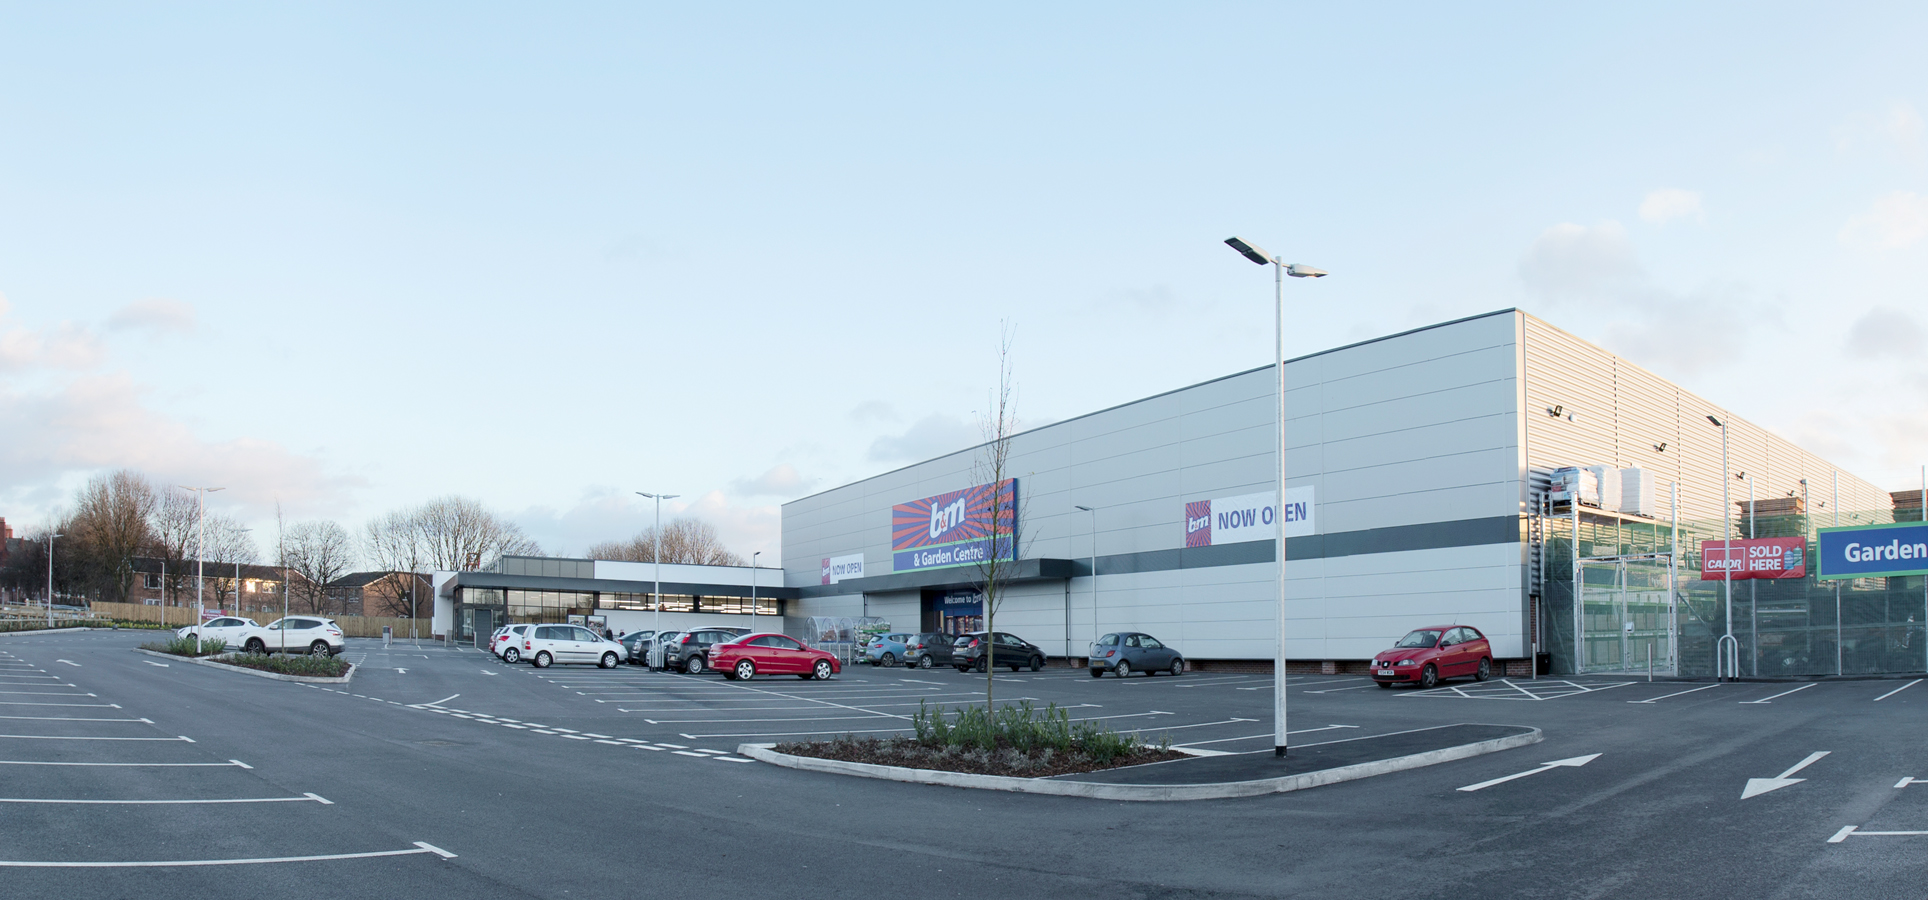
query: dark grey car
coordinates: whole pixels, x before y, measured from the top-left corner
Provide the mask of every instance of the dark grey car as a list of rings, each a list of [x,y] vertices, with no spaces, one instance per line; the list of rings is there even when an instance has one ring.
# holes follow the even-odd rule
[[[905,642],[904,663],[907,667],[931,668],[937,665],[952,665],[952,649],[953,637],[949,634],[926,632],[911,635]]]
[[[1045,666],[1046,657],[1040,648],[1012,634],[1001,632],[976,632],[956,637],[952,652],[952,665],[960,671],[975,669],[980,672],[986,669],[988,663],[1009,668],[1014,672],[1027,665],[1033,671],[1039,671]],[[990,651],[994,642],[996,650]]]
[[[619,641],[625,648],[627,661],[632,664],[645,664],[647,656],[647,649],[650,639],[657,633],[652,630],[639,630],[622,636]]]
[[[1092,645],[1089,657],[1089,670],[1092,677],[1100,677],[1107,671],[1115,672],[1119,677],[1127,677],[1133,672],[1152,674],[1163,672],[1176,676],[1184,672],[1184,663],[1182,654],[1148,634],[1133,632],[1105,634]]]
[[[679,637],[674,638],[667,644],[663,662],[667,669],[680,669],[689,674],[697,674],[704,671],[707,663],[709,648],[715,644],[734,640],[740,636],[740,629],[724,628],[698,628],[684,633]]]

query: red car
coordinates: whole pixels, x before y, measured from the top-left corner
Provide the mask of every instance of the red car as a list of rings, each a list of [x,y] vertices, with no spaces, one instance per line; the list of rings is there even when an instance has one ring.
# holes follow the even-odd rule
[[[1490,643],[1482,633],[1470,626],[1447,625],[1416,629],[1398,641],[1392,649],[1377,654],[1371,664],[1371,677],[1384,689],[1399,683],[1416,683],[1422,688],[1434,687],[1444,678],[1470,675],[1480,682],[1491,678],[1493,668]]]
[[[747,680],[759,674],[795,674],[800,678],[825,680],[840,672],[840,664],[835,655],[806,647],[798,641],[783,634],[759,633],[744,636],[711,646],[708,665],[732,680]]]

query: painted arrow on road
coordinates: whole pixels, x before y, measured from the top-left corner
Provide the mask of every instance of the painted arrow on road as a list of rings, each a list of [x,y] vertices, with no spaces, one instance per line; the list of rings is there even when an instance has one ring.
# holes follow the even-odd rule
[[[1811,754],[1803,760],[1774,778],[1749,778],[1740,799],[1746,799],[1796,784],[1806,780],[1801,778],[1791,778],[1790,776],[1828,755],[1831,751],[1819,751]]]
[[[1542,773],[1559,767],[1578,767],[1583,766],[1600,757],[1603,754],[1596,753],[1589,755],[1548,762],[1538,768],[1471,785],[1457,788],[1460,792],[1473,792],[1521,778]]]

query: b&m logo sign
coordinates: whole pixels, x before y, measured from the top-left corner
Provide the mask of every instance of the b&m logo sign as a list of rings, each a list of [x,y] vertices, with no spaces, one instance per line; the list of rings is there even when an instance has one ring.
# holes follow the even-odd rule
[[[1310,535],[1314,533],[1314,486],[1287,488],[1282,516],[1274,504],[1278,495],[1270,491],[1187,503],[1185,507],[1185,547],[1195,547],[1277,539],[1282,518],[1286,537]]]
[[[893,572],[977,564],[993,558],[1009,560],[1015,558],[1017,479],[1009,479],[994,485],[986,484],[894,506],[892,510],[892,538]]]
[[[1819,578],[1826,580],[1928,574],[1928,523],[1902,523],[1898,524],[1819,529],[1817,557],[1820,563]]]

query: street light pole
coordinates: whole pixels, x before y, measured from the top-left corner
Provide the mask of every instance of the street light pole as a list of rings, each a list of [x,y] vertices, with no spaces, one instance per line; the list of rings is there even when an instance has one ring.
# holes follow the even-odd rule
[[[180,486],[184,489],[197,492],[197,599],[196,607],[197,615],[193,627],[196,640],[196,657],[201,654],[201,638],[204,613],[205,586],[204,571],[205,528],[204,501],[206,493],[224,490],[220,487],[196,487]]]
[[[1723,560],[1722,575],[1725,587],[1725,636],[1731,640],[1733,635],[1732,584],[1732,556],[1731,552],[1732,526],[1729,503],[1728,469],[1729,465],[1728,446],[1728,428],[1724,421],[1709,414],[1706,419],[1722,430],[1722,469],[1723,501],[1721,510],[1723,522]],[[1720,657],[1722,651],[1716,651],[1716,675],[1723,669]],[[1730,680],[1736,679],[1738,672],[1727,673]]]
[[[1073,505],[1077,509],[1090,513],[1092,546],[1090,555],[1091,565],[1091,593],[1093,612],[1093,643],[1099,638],[1098,617],[1096,555],[1096,508],[1082,505]],[[1068,666],[1070,663],[1070,620],[1067,612],[1066,657]]]
[[[1286,638],[1287,634],[1286,583],[1286,544],[1283,495],[1286,478],[1286,452],[1285,375],[1283,351],[1283,280],[1284,276],[1318,278],[1327,275],[1325,271],[1301,264],[1287,264],[1255,245],[1235,236],[1224,242],[1256,264],[1271,265],[1275,267],[1275,345],[1277,449],[1278,473],[1274,511],[1275,526],[1277,530],[1275,557],[1277,561],[1277,629],[1274,671],[1275,719],[1275,758],[1287,755]]]
[[[762,551],[755,551],[752,556],[752,596],[751,613],[752,630],[754,633],[756,626],[757,604],[757,561]]]
[[[47,621],[49,628],[53,628],[53,616],[52,612],[54,595],[53,584],[53,577],[54,567],[53,563],[54,543],[55,539],[65,535],[61,533],[50,533],[48,537],[48,566],[47,589]]]
[[[673,499],[681,495],[654,494],[642,492],[635,492],[640,496],[655,500],[654,548],[652,554],[654,569],[654,625],[655,633],[651,639],[657,648],[662,648],[660,619],[661,607],[660,557],[661,553],[661,502],[666,499]]]

